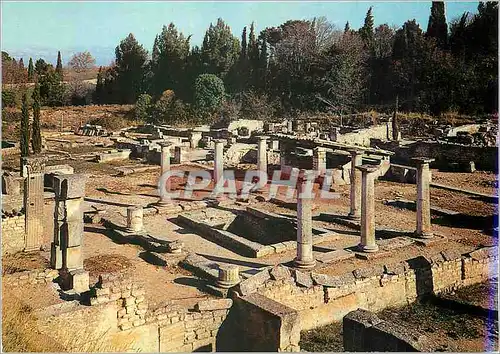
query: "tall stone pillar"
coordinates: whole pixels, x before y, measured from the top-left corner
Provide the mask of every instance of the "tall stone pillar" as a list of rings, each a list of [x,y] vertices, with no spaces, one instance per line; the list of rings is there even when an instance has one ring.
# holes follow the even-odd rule
[[[429,166],[429,164],[435,160],[433,159],[421,157],[411,159],[417,163],[417,222],[416,235],[423,238],[432,238],[433,236],[431,223],[430,202],[430,190],[431,172]]]
[[[307,197],[301,198],[300,195],[305,189],[307,178],[300,176],[297,182],[297,256],[294,261],[297,268],[311,269],[315,266],[316,262],[313,256],[312,227],[312,199]]]
[[[56,205],[55,210],[55,225],[54,240],[51,246],[51,264],[54,269],[63,269],[69,271],[83,269],[83,264],[82,243],[84,227],[83,220],[83,211],[82,207],[85,194],[85,190],[86,176],[79,174],[71,175],[56,175],[54,179],[55,201]]]
[[[170,147],[167,145],[162,145],[161,148],[161,174],[162,176],[165,172],[170,171],[170,160],[171,156]]]
[[[257,169],[266,173],[267,175],[267,142],[268,136],[259,136],[258,138],[257,159]]]
[[[42,245],[43,241],[44,204],[44,177],[45,159],[38,157],[28,157],[23,159],[23,164],[26,168],[27,176],[24,181],[24,192],[25,226],[25,234],[24,251],[32,251],[39,250]]]
[[[317,147],[313,149],[313,170],[317,171],[321,175],[325,173],[326,171],[326,152],[325,148],[319,147]]]
[[[375,208],[374,185],[374,181],[378,167],[373,165],[361,165],[356,168],[362,172],[362,186],[361,221],[361,241],[358,247],[361,251],[368,252],[376,252],[378,249],[375,239]]]
[[[214,179],[214,183],[217,184],[223,177],[223,162],[224,158],[223,149],[225,140],[223,139],[217,139],[215,140],[214,141],[215,145],[214,154],[214,173],[213,177]]]
[[[350,208],[349,217],[356,220],[359,220],[361,216],[361,181],[362,175],[361,171],[356,168],[362,164],[362,156],[364,151],[360,149],[355,149],[350,151],[351,155],[350,188]]]

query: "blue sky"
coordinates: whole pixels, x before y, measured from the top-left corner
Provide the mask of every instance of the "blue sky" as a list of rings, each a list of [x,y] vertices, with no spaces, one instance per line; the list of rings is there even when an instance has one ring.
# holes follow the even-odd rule
[[[384,23],[400,26],[408,19],[416,19],[422,29],[426,29],[431,5],[431,1],[413,2],[378,2],[372,1],[340,2],[231,2],[227,1],[215,2],[83,2],[16,2],[2,1],[2,48],[16,58],[22,56],[26,64],[29,56],[38,57],[54,62],[57,54],[57,50],[61,50],[64,64],[74,52],[88,50],[95,56],[98,65],[107,65],[114,57],[114,49],[120,41],[131,32],[150,52],[156,34],[160,32],[163,25],[174,22],[179,29],[186,34],[192,34],[192,45],[201,44],[205,31],[211,22],[215,22],[221,16],[229,25],[236,36],[240,37],[242,28],[254,21],[258,32],[267,26],[277,26],[289,19],[309,19],[323,15],[342,29],[348,20],[352,28],[358,29],[362,24],[367,10],[372,5],[376,25]],[[473,2],[446,2],[446,13],[448,22],[466,11],[476,12],[478,1]]]

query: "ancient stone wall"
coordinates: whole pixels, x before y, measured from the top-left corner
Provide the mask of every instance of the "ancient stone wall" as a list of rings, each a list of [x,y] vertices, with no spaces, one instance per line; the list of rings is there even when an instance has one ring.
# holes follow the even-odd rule
[[[401,306],[412,302],[418,297],[425,294],[444,292],[483,281],[497,274],[497,256],[495,248],[491,247],[471,252],[461,257],[444,252],[430,259],[419,257],[396,264],[360,269],[338,276],[333,276],[295,271],[294,279],[270,280],[258,288],[258,292],[278,302],[297,310],[299,313],[302,330],[311,329],[341,320],[348,312],[361,308],[373,311],[377,311],[390,306]]]
[[[22,287],[28,284],[47,284],[52,282],[59,275],[57,270],[51,269],[37,269],[35,270],[31,270],[13,273],[14,274],[8,274],[3,276],[2,280],[5,285],[9,285],[11,287]]]
[[[2,254],[10,254],[18,252],[24,250],[25,236],[25,215],[18,215],[20,216],[9,217],[2,220],[1,225],[2,233],[1,237],[2,241]]]
[[[344,350],[350,352],[403,352],[430,351],[431,346],[427,338],[411,328],[404,328],[400,326],[396,326],[380,319],[374,314],[369,311],[359,309],[346,315],[343,320],[343,340]]]
[[[353,131],[352,132],[338,135],[337,142],[342,143],[350,144],[351,145],[370,146],[370,139],[379,139],[385,141],[392,139],[392,126],[391,122],[387,122],[382,124],[373,126],[365,129],[361,129]]]
[[[229,309],[232,305],[232,299],[212,299],[202,300],[196,304],[194,309],[171,303],[151,311],[145,296],[143,286],[122,275],[103,275],[91,291],[90,306],[84,306],[76,304],[68,309],[59,309],[55,311],[45,310],[46,316],[42,316],[41,327],[61,343],[72,343],[72,338],[85,335],[87,344],[93,349],[112,351],[123,351],[130,350],[148,352],[189,352],[197,350],[210,350],[215,349],[215,343],[218,331],[225,319]],[[81,345],[75,342],[72,347],[82,349]]]

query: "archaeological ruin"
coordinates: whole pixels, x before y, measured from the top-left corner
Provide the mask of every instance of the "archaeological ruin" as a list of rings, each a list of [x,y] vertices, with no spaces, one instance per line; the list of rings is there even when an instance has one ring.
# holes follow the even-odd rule
[[[20,162],[18,153],[2,148],[2,228],[3,288],[31,308],[37,331],[71,351],[132,351],[155,352],[229,351],[311,351],[309,337],[326,328],[343,328],[336,334],[344,351],[431,351],[443,349],[441,327],[429,331],[395,315],[409,306],[445,306],[488,318],[498,313],[496,293],[481,293],[481,300],[457,298],[462,290],[496,282],[498,276],[497,225],[496,145],[487,139],[496,127],[490,122],[473,126],[429,127],[427,135],[418,137],[395,133],[391,117],[376,124],[357,126],[334,126],[326,121],[285,120],[281,121],[239,120],[223,125],[182,128],[148,125],[107,132],[99,126],[85,124],[74,132],[44,131],[45,151]],[[498,333],[493,328],[485,340],[498,344]],[[459,345],[445,350],[463,350]],[[237,193],[227,192],[232,185]]]

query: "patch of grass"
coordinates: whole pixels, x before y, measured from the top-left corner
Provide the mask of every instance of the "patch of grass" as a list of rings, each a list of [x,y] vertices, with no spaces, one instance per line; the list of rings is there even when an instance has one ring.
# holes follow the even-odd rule
[[[315,352],[343,352],[342,322],[337,322],[322,327],[307,331],[303,331],[301,334],[300,346],[302,351]]]

